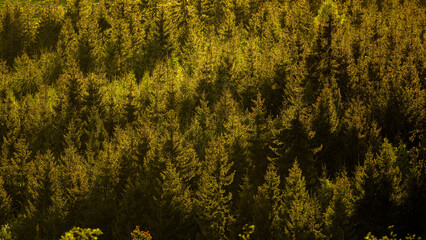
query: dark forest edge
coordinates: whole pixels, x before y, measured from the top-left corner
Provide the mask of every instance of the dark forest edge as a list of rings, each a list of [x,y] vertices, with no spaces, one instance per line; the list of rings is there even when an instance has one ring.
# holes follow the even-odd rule
[[[425,50],[426,22],[424,1],[396,0],[233,0],[142,0],[90,1],[86,0],[56,1],[6,1],[1,5],[0,21],[0,234],[8,234],[11,239],[60,239],[69,231],[91,231],[101,239],[131,239],[138,225],[154,239],[274,239],[397,239],[399,235],[407,239],[426,236],[426,92],[426,54]],[[246,226],[255,226],[251,233]]]
[[[97,240],[99,236],[103,234],[100,229],[93,229],[87,228],[83,229],[78,227],[73,227],[70,231],[66,232],[63,236],[61,236],[60,240]],[[423,239],[414,235],[409,234],[402,239],[395,233],[392,231],[387,235],[380,238],[374,236],[370,231],[364,239],[367,240],[419,240]],[[132,231],[130,240],[152,240],[152,237],[148,231],[141,231],[137,225],[136,228]],[[240,240],[251,240],[250,236],[254,233],[254,225],[248,226],[247,224],[243,229],[243,233],[238,235]],[[0,231],[0,239],[5,240],[13,240],[12,234],[8,225],[3,225]],[[389,226],[390,231],[394,226]]]

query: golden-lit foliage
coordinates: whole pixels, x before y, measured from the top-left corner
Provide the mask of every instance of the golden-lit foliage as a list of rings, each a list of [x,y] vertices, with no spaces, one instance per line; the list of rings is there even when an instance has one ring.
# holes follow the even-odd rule
[[[28,1],[4,0],[0,5],[0,239],[94,239],[125,239],[346,239],[377,238],[388,233],[387,226],[396,225],[389,238],[426,234],[426,145],[426,94],[425,1],[395,0],[232,0],[110,0]],[[145,232],[134,226],[144,226]]]

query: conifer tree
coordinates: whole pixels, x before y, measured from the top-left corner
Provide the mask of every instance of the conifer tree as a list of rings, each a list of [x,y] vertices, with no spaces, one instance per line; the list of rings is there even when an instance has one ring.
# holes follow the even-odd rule
[[[6,88],[2,90],[2,98],[0,108],[0,125],[1,123],[0,133],[2,138],[1,151],[1,155],[3,159],[8,159],[12,158],[15,150],[15,144],[18,140],[20,138],[19,134],[21,130],[21,124],[19,110],[20,112],[20,107],[19,102],[15,99],[11,90]]]
[[[10,67],[13,65],[15,57],[19,56],[24,53],[27,48],[32,41],[33,35],[32,26],[30,25],[31,9],[28,5],[23,8],[19,2],[14,2],[6,1],[2,9],[1,13],[0,26],[1,26],[0,33],[0,58],[6,61],[8,66]]]
[[[159,119],[163,116],[166,111],[166,104],[167,100],[166,97],[167,95],[165,91],[165,83],[167,79],[167,72],[168,74],[167,68],[164,62],[159,62],[161,63],[157,64],[152,73],[152,76],[148,77],[144,77],[142,84],[147,96],[145,96],[145,101],[148,106],[146,110],[149,115],[149,119],[151,123],[155,124],[159,124]]]
[[[254,236],[257,239],[283,239],[283,216],[282,214],[284,210],[283,197],[280,185],[280,178],[278,175],[277,170],[273,162],[269,163],[269,164],[264,177],[264,181],[263,185],[259,186],[257,195],[254,198],[253,222],[256,228]]]
[[[271,46],[275,43],[280,41],[281,34],[282,28],[281,24],[280,13],[282,12],[281,5],[276,3],[272,1],[267,1],[263,2],[261,1],[257,4],[261,5],[257,9],[257,11],[252,17],[249,25],[251,33],[263,40],[263,44],[267,46]],[[257,2],[256,0],[252,2]]]
[[[24,239],[31,239],[43,237],[47,237],[53,239],[58,237],[58,232],[54,231],[56,225],[60,224],[54,220],[58,220],[59,213],[51,210],[54,203],[52,200],[56,193],[53,185],[59,181],[56,170],[55,160],[51,152],[47,152],[46,154],[38,154],[33,161],[29,163],[28,182],[29,195],[27,198],[27,205],[25,209],[25,217],[20,219],[19,225],[15,225],[14,229],[17,233],[18,237]]]
[[[344,145],[344,151],[342,148],[343,160],[346,168],[349,172],[353,171],[358,163],[362,163],[365,155],[370,150],[373,152],[378,152],[381,144],[379,130],[376,122],[369,120],[372,116],[368,116],[367,108],[362,101],[351,101],[344,114],[341,120],[341,136],[338,136]],[[367,122],[371,121],[371,123]]]
[[[66,224],[79,225],[84,218],[82,216],[85,211],[84,210],[85,202],[88,197],[90,187],[89,170],[86,160],[79,153],[75,146],[68,143],[59,161],[58,169],[60,173],[59,177],[60,185],[63,188],[62,195],[57,198],[63,198],[66,203],[62,211],[64,220]],[[67,227],[72,227],[68,225]]]
[[[235,229],[239,230],[247,224],[253,224],[254,210],[255,204],[253,196],[257,195],[256,194],[256,188],[250,182],[248,175],[245,175],[242,180],[242,184],[240,185],[240,189],[238,193],[234,198],[235,206],[235,219],[236,217]]]
[[[118,204],[121,197],[121,192],[122,190],[119,185],[120,181],[120,172],[121,168],[122,154],[118,148],[120,146],[112,144],[114,142],[105,142],[103,150],[93,157],[95,158],[87,164],[92,167],[87,174],[91,174],[91,179],[93,182],[87,192],[87,211],[85,209],[82,224],[90,224],[95,225],[103,230],[104,234],[110,236],[112,235],[113,223],[117,214]],[[83,202],[79,204],[85,204]]]
[[[102,58],[102,47],[103,45],[100,33],[99,26],[94,16],[93,8],[89,7],[83,11],[85,11],[83,15],[79,16],[79,20],[77,23],[77,31],[78,35],[77,40],[77,52],[76,59],[80,69],[84,74],[91,72],[99,72],[103,68],[101,60]]]
[[[377,156],[372,156],[374,155],[368,152],[363,166],[359,168],[356,173],[355,190],[355,206],[354,219],[358,224],[356,227],[360,237],[370,232],[380,234],[384,234],[388,226],[392,224],[398,215],[399,207],[398,207],[401,202],[401,174],[398,166],[395,165],[396,157],[393,146],[385,139]]]
[[[63,68],[67,68],[75,64],[77,53],[77,45],[78,43],[77,34],[72,24],[71,20],[70,20],[66,18],[65,19],[60,32],[56,50],[60,60],[61,60],[61,67]]]
[[[329,88],[325,87],[318,98],[313,110],[312,123],[312,129],[315,133],[315,134],[312,140],[315,147],[319,147],[321,149],[315,156],[316,159],[317,169],[321,169],[322,164],[326,166],[328,171],[333,175],[339,169],[340,169],[343,163],[339,162],[339,154],[338,150],[342,147],[339,147],[340,143],[337,139],[339,134],[339,119],[335,103],[334,103],[332,94]]]
[[[284,211],[283,210],[284,230],[284,234],[285,238],[302,239],[317,239],[321,237],[320,226],[318,219],[318,207],[314,200],[310,197],[306,188],[305,178],[303,176],[296,159],[285,180],[285,187],[283,191]]]
[[[405,179],[404,185],[406,190],[403,203],[403,216],[405,217],[400,218],[400,224],[401,228],[408,232],[414,232],[419,235],[425,235],[425,215],[426,209],[423,203],[426,198],[425,190],[426,186],[425,184],[426,180],[425,174],[426,168],[425,160],[420,158],[418,161],[411,161],[408,175]]]
[[[352,224],[351,219],[354,212],[354,199],[351,183],[348,177],[347,178],[347,173],[343,172],[336,180],[334,187],[333,194],[330,204],[326,210],[325,215],[325,226],[332,239],[346,239],[352,236],[353,232]]]
[[[124,20],[118,19],[114,21],[113,20],[111,28],[107,33],[107,40],[105,44],[105,68],[107,75],[111,78],[117,75],[119,76],[123,74],[128,72],[131,68],[130,62],[132,55],[132,41],[129,26]]]
[[[288,30],[289,35],[292,48],[291,49],[295,54],[295,58],[299,64],[303,63],[310,47],[311,43],[313,39],[314,27],[314,14],[310,11],[309,0],[301,0],[299,1],[290,1],[287,6],[284,10],[285,12],[283,17],[284,19],[284,25]]]
[[[86,95],[83,95],[83,100],[86,110],[89,110],[93,108],[97,108],[99,112],[103,112],[102,105],[101,105],[103,98],[103,93],[102,88],[104,84],[104,80],[102,74],[101,76],[93,74],[92,74],[88,76],[87,81],[85,84]]]
[[[199,182],[199,187],[196,193],[196,198],[195,202],[196,206],[197,221],[201,232],[201,238],[206,239],[228,239],[229,237],[231,226],[234,222],[234,218],[230,208],[231,206],[232,194],[227,191],[228,186],[232,184],[234,174],[231,170],[232,163],[228,161],[228,158],[224,148],[223,142],[217,140],[211,142],[206,152],[206,160],[203,164],[204,171]]]
[[[167,1],[167,17],[171,20],[169,21],[173,26],[170,32],[172,32],[171,37],[175,43],[174,44],[174,48],[177,49],[182,50],[188,40],[191,31],[194,23],[195,11],[194,5],[190,1],[184,0],[174,0],[172,1]]]
[[[83,148],[85,151],[86,156],[95,155],[101,150],[103,146],[103,142],[108,138],[108,134],[105,127],[102,117],[102,113],[97,110],[92,109],[86,112],[88,118],[85,122],[83,131],[82,136]]]
[[[272,149],[270,149],[272,142],[273,138],[272,127],[272,123],[271,119],[266,116],[266,109],[264,105],[264,99],[263,101],[259,92],[256,99],[257,100],[253,101],[255,105],[249,115],[248,144],[248,151],[251,167],[251,171],[250,178],[254,180],[255,187],[256,186],[260,185],[259,180],[263,176],[265,175],[267,166],[269,162],[269,158],[273,157]]]
[[[201,19],[204,23],[207,28],[219,29],[219,28],[222,23],[224,19],[223,17],[225,16],[229,16],[231,13],[231,7],[230,2],[226,1],[216,0],[202,0],[200,5],[201,13]]]
[[[30,197],[30,192],[28,179],[29,177],[29,171],[32,170],[29,163],[31,159],[31,153],[28,148],[28,144],[26,143],[25,139],[17,139],[13,144],[14,149],[13,154],[11,158],[7,159],[6,164],[3,169],[7,170],[3,173],[4,184],[4,188],[12,200],[11,210],[13,214],[24,213],[27,206],[27,202]]]
[[[251,16],[250,7],[250,1],[244,0],[236,0],[238,1],[234,1],[233,4],[232,8],[235,16],[235,22],[237,26],[246,26],[249,24],[249,20]]]
[[[197,95],[204,96],[207,101],[211,104],[216,103],[222,92],[215,90],[215,82],[217,78],[216,50],[214,45],[213,40],[202,50],[198,53],[200,56],[195,66],[198,66],[194,73],[196,77],[197,84],[196,91]]]
[[[150,67],[154,66],[157,60],[162,60],[166,59],[173,50],[173,46],[171,41],[170,28],[171,26],[166,16],[166,7],[155,3],[151,10],[152,18],[146,22],[147,46],[146,51],[145,60],[150,62]]]
[[[243,101],[243,108],[249,108],[253,106],[252,100],[256,98],[256,94],[259,93],[261,85],[259,80],[260,76],[259,66],[262,53],[260,48],[255,43],[253,38],[246,47],[241,49],[241,53],[237,53],[238,58],[235,62],[235,67],[230,67],[231,74],[229,83],[230,89],[235,97],[237,101]]]
[[[16,98],[19,99],[29,94],[33,94],[37,92],[39,88],[42,83],[43,79],[41,79],[42,76],[40,70],[39,70],[36,62],[28,57],[25,53],[24,55],[15,58],[14,67],[15,72],[9,82],[10,87],[14,92]]]
[[[233,182],[229,188],[232,194],[235,196],[239,190],[240,186],[243,182],[243,177],[249,173],[249,169],[250,161],[248,158],[248,140],[247,127],[243,124],[243,120],[238,112],[230,112],[225,124],[224,123],[225,132],[223,136],[224,138],[226,151],[228,154],[229,161],[233,163],[232,170],[235,174],[234,177]]]
[[[57,41],[58,41],[60,32],[62,27],[64,15],[64,11],[61,5],[52,5],[51,6],[43,8],[41,14],[35,38],[35,42],[37,43],[38,47],[38,51],[42,51],[45,49],[50,51],[56,49]]]
[[[147,47],[148,33],[152,31],[151,26],[157,1],[152,1],[148,3],[139,1],[120,0],[110,6],[106,2],[102,5],[107,5],[109,13],[102,13],[107,16],[101,18],[100,23],[104,22],[100,29],[107,28],[109,29],[103,33],[107,36],[106,43],[106,55],[107,61],[112,61],[112,64],[119,64],[112,70],[119,70],[118,74],[124,74],[132,70],[138,80],[142,78],[146,70],[152,70],[156,60],[150,59],[153,55],[148,56],[149,46]],[[107,72],[112,72],[108,67],[108,63],[105,66]],[[114,69],[119,66],[121,69]]]
[[[0,177],[0,220],[0,225],[1,225],[5,224],[8,218],[11,211],[11,201],[12,201],[5,190],[3,186],[4,184],[4,182],[1,176]]]
[[[151,224],[154,237],[159,239],[182,238],[192,238],[191,233],[194,234],[194,222],[191,222],[192,203],[189,188],[182,180],[179,173],[175,168],[173,162],[167,162],[165,168],[157,180],[159,181],[159,192],[154,196],[155,200],[154,206],[156,210],[152,218],[153,222]]]
[[[277,130],[274,135],[274,142],[272,148],[276,155],[276,162],[279,169],[280,176],[285,176],[290,168],[293,161],[296,159],[300,161],[301,167],[304,171],[308,179],[308,184],[312,184],[314,182],[316,174],[314,155],[320,150],[312,145],[312,140],[314,133],[311,128],[309,113],[307,109],[298,104],[284,107],[277,120]],[[298,101],[299,102],[296,97],[296,104]]]
[[[193,143],[194,148],[201,163],[205,161],[206,154],[205,152],[208,147],[208,143],[212,140],[214,133],[213,119],[212,116],[211,111],[208,105],[208,102],[204,99],[204,95],[201,95],[200,105],[196,107],[192,125],[190,127],[186,133],[186,138]]]
[[[66,10],[65,14],[65,18],[69,20],[74,31],[78,34],[78,24],[79,20],[86,17],[90,15],[90,7],[91,9],[90,2],[87,0],[74,0],[70,1],[67,1],[67,4],[65,10]]]
[[[197,158],[196,153],[189,142],[184,141],[184,139],[180,131],[177,119],[176,113],[172,110],[166,114],[166,118],[163,124],[165,128],[163,133],[164,137],[164,142],[162,148],[164,156],[167,160],[173,163],[177,171],[181,176],[182,181],[193,189],[196,187],[196,180],[200,174],[200,164]]]
[[[105,0],[100,0],[98,5],[96,8],[96,14],[97,22],[99,26],[101,34],[102,34],[108,29],[111,27],[110,20],[111,22],[110,17],[111,17],[109,13],[110,9],[109,1]]]
[[[215,106],[214,111],[214,120],[216,133],[225,133],[226,131],[226,126],[228,122],[231,124],[237,121],[238,121],[239,115],[239,108],[237,103],[233,98],[231,94],[228,90],[225,90],[222,97],[220,99]]]
[[[315,20],[316,24],[316,34],[314,38],[310,52],[306,59],[307,73],[305,81],[305,93],[304,97],[307,102],[310,103],[314,102],[324,87],[331,88],[336,101],[341,99],[337,98],[338,94],[337,83],[335,74],[335,70],[337,66],[336,57],[334,51],[333,41],[335,37],[337,29],[343,20],[339,13],[338,13],[336,4],[331,1],[333,0],[327,0],[322,5]]]
[[[73,116],[77,116],[81,112],[84,105],[85,87],[85,83],[81,71],[79,71],[77,66],[75,62],[71,62],[70,65],[60,78],[59,81],[63,90],[63,94],[62,99],[63,103],[61,107],[64,109],[66,116],[70,117]]]

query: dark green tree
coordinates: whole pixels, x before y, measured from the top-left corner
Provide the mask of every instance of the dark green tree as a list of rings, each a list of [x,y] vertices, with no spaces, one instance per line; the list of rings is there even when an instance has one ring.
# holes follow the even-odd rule
[[[316,31],[310,52],[306,59],[307,73],[304,85],[305,89],[304,99],[309,103],[313,103],[320,94],[323,88],[327,87],[331,89],[337,103],[340,99],[340,95],[337,84],[336,75],[337,61],[333,43],[336,36],[336,32],[343,19],[341,15],[339,15],[336,4],[331,0],[327,0],[322,5],[315,20],[316,24]]]
[[[1,26],[0,33],[0,58],[6,61],[8,66],[11,67],[14,63],[14,59],[24,53],[32,42],[34,33],[33,30],[33,26],[31,25],[32,9],[29,5],[22,7],[19,2],[14,2],[6,1],[2,9],[1,13],[0,26]]]
[[[283,198],[284,206],[283,213],[284,229],[283,233],[285,238],[302,239],[320,239],[322,236],[321,229],[321,225],[319,221],[319,216],[318,206],[314,198],[310,197],[306,187],[305,178],[303,177],[301,169],[300,169],[297,161],[295,161],[292,167],[289,171],[289,173],[285,180],[285,186],[283,192]]]
[[[284,228],[283,215],[284,207],[282,191],[280,185],[280,178],[278,175],[277,169],[272,161],[268,166],[264,177],[264,181],[263,185],[259,186],[257,195],[254,198],[254,205],[252,210],[253,214],[253,223],[256,228],[254,235],[254,239],[283,239],[283,226]]]
[[[3,219],[0,221],[0,225],[1,225],[5,224],[8,218],[11,211],[11,203],[12,201],[3,187],[4,183],[3,179],[0,176],[0,219]]]
[[[252,110],[249,114],[248,145],[248,153],[250,168],[250,178],[255,182],[253,182],[255,186],[259,186],[261,177],[265,175],[267,167],[269,163],[269,158],[274,157],[274,153],[272,152],[271,147],[273,139],[273,135],[272,122],[271,118],[266,116],[266,110],[265,106],[260,94],[258,94],[257,99],[253,101],[255,105]]]
[[[312,125],[312,129],[315,134],[312,140],[314,146],[320,149],[315,156],[317,166],[316,167],[319,171],[323,165],[326,166],[328,171],[333,175],[344,165],[343,159],[339,159],[340,142],[338,138],[340,128],[339,123],[339,118],[333,96],[329,88],[325,87],[320,94],[314,106],[311,123]]]
[[[324,219],[326,231],[332,239],[345,239],[350,238],[354,236],[353,225],[351,221],[355,208],[354,204],[355,200],[351,184],[346,172],[342,172],[336,180],[334,186],[333,195],[330,204],[326,210]]]
[[[234,173],[231,171],[232,163],[228,161],[228,157],[223,144],[220,139],[215,141],[212,141],[206,151],[206,160],[203,164],[203,169],[205,169],[201,176],[196,194],[195,203],[198,225],[200,228],[201,233],[200,237],[204,239],[229,239],[231,226],[234,221],[234,217],[231,211],[231,205],[232,195],[227,189],[231,183],[232,185]]]
[[[11,210],[13,214],[21,214],[25,213],[25,209],[28,205],[28,202],[31,197],[29,185],[29,171],[32,171],[30,163],[31,158],[31,153],[28,149],[28,145],[24,139],[17,139],[13,144],[13,148],[14,150],[11,158],[7,159],[4,163],[3,169],[4,188],[12,200]]]
[[[355,195],[355,209],[353,218],[356,223],[356,228],[359,236],[365,235],[369,232],[380,234],[385,234],[387,227],[391,225],[396,221],[399,214],[402,194],[401,183],[401,174],[398,166],[396,166],[396,157],[394,148],[386,139],[382,145],[379,153],[375,157],[372,153],[367,153],[364,165],[357,170],[356,175],[354,197]]]
[[[48,50],[51,51],[56,49],[57,44],[64,19],[64,11],[62,6],[58,5],[50,5],[52,6],[42,8],[42,10],[35,38],[35,42],[37,43],[38,47],[38,51]]]
[[[190,1],[182,0],[175,0],[171,1],[166,1],[167,7],[167,17],[170,19],[170,23],[173,25],[171,31],[171,37],[174,42],[174,48],[180,50],[184,47],[188,40],[189,36],[194,24],[195,10],[194,5]]]

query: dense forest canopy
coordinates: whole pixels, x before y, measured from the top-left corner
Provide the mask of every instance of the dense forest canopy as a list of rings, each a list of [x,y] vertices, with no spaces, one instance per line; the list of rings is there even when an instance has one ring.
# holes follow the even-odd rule
[[[71,229],[76,232],[84,231],[75,227],[99,229],[104,233],[98,239],[129,239],[148,230],[154,240],[185,239],[263,239],[362,239],[369,233],[380,236],[390,233],[388,227],[393,225],[392,234],[426,236],[426,50],[426,3],[419,0],[116,0],[23,1],[1,0],[0,31],[0,239],[58,239]]]

